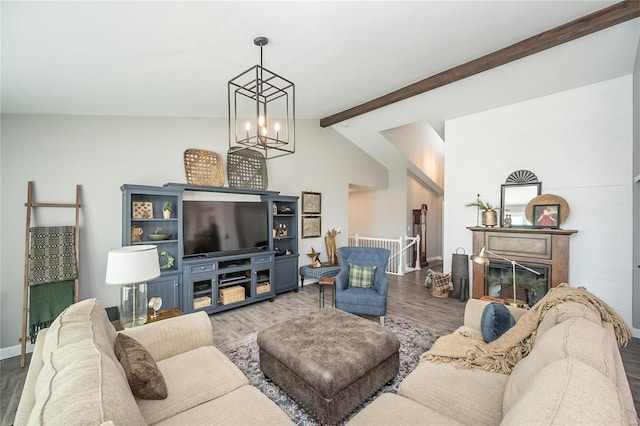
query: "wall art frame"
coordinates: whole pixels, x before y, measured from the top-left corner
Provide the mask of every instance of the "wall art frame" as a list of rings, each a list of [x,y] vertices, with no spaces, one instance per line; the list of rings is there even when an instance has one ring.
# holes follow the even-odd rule
[[[305,215],[307,214],[312,215],[321,215],[321,193],[303,191],[301,199],[302,199],[302,214]]]
[[[315,238],[321,236],[321,216],[301,216],[302,227],[301,238]]]

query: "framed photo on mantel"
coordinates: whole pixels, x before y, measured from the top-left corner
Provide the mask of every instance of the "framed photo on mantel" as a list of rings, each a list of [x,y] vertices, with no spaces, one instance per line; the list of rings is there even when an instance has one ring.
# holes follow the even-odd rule
[[[533,207],[533,213],[534,227],[538,228],[542,228],[559,229],[560,211],[561,207],[560,204],[534,204]]]
[[[319,215],[321,214],[321,193],[312,192],[308,192],[302,191],[302,214]]]

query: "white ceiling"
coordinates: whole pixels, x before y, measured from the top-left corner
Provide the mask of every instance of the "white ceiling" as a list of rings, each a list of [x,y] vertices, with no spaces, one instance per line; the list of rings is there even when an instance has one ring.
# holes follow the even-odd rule
[[[1,1],[2,43],[1,107],[3,113],[75,114],[153,116],[227,116],[227,81],[259,61],[259,48],[252,43],[255,36],[265,35],[271,40],[264,50],[264,66],[296,83],[296,113],[298,118],[320,118],[361,103],[615,3],[611,1],[323,1],[273,2],[171,1],[113,2]]]

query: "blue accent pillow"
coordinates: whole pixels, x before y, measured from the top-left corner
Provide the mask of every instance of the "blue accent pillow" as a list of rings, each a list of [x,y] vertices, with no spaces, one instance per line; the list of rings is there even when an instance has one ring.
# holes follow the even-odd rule
[[[485,306],[481,319],[481,331],[485,342],[489,343],[497,339],[508,330],[515,325],[515,320],[513,316],[506,306],[499,303],[494,302]]]

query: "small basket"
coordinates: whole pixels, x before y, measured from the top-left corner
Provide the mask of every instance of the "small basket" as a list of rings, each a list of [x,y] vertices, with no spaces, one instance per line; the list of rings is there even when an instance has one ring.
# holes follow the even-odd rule
[[[430,271],[427,276],[426,284],[429,289],[430,287],[431,295],[438,298],[446,298],[449,296],[449,292],[453,289],[453,284],[451,281],[451,273],[441,273]]]
[[[227,157],[227,167],[229,188],[243,189],[266,190],[268,186],[268,178],[267,173],[266,158],[259,152],[247,148],[234,151],[229,151]]]
[[[266,293],[270,291],[270,284],[268,283],[263,283],[259,285],[258,285],[256,289],[258,295],[259,294]]]
[[[245,290],[243,286],[230,286],[232,287],[227,287],[219,290],[219,299],[221,304],[224,305],[241,301],[245,300]]]
[[[224,176],[223,163],[221,157],[217,153],[210,151],[194,149],[188,149],[184,151],[184,164],[187,184],[214,186],[222,186],[224,183]]]
[[[194,298],[193,303],[193,308],[196,309],[202,308],[206,307],[211,306],[211,298],[207,296],[201,296],[203,297]]]

